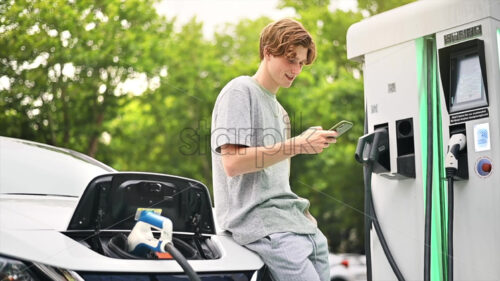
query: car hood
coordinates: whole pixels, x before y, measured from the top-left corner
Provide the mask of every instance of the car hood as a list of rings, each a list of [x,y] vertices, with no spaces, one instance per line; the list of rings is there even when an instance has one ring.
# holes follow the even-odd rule
[[[110,258],[96,253],[78,242],[57,231],[49,230],[9,230],[0,232],[0,252],[4,255],[22,260],[40,263],[51,266],[77,271],[108,272],[158,272],[183,273],[182,268],[173,260],[134,260]],[[235,243],[231,237],[222,235],[212,236],[212,241],[223,250],[221,258],[214,260],[189,260],[190,264],[196,272],[211,272],[244,271],[257,270],[264,265],[258,256]]]
[[[2,230],[52,230],[65,231],[67,226],[75,208],[78,202],[78,198],[74,197],[45,196],[37,195],[0,195],[0,223]]]
[[[132,260],[111,258],[98,254],[79,242],[62,233],[66,229],[78,202],[78,198],[57,197],[53,196],[15,195],[0,195],[0,222],[2,228],[0,232],[0,254],[6,256],[32,262],[42,263],[51,266],[77,271],[108,272],[154,272],[183,273],[182,268],[173,260]],[[221,250],[221,258],[213,260],[190,260],[189,262],[196,272],[211,272],[256,270],[262,267],[263,263],[258,256],[237,244],[230,236],[218,234],[210,236],[212,240]]]

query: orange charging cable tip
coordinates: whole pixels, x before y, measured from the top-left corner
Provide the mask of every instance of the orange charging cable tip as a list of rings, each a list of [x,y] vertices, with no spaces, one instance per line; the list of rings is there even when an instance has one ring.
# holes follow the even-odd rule
[[[159,252],[155,252],[158,258],[161,259],[173,259],[172,255],[170,253],[166,252],[165,253]]]

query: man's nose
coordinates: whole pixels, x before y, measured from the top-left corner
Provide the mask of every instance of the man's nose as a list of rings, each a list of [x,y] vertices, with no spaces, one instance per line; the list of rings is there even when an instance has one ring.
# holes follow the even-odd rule
[[[292,67],[292,73],[296,75],[300,73],[302,68],[299,64],[294,64]]]

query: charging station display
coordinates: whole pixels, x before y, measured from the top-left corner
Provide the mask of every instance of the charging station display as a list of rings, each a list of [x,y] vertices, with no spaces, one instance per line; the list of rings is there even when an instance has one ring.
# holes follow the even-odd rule
[[[439,64],[444,95],[449,113],[451,118],[457,118],[461,122],[479,118],[487,117],[489,115],[482,112],[470,115],[463,115],[456,113],[468,110],[487,107],[488,105],[488,91],[486,71],[486,65],[484,49],[484,43],[480,38],[467,41],[439,49]]]
[[[468,53],[452,56],[450,63],[451,63],[451,82],[452,88],[450,102],[450,113],[454,113],[463,110],[475,108],[487,105],[487,102],[479,57],[477,53]]]

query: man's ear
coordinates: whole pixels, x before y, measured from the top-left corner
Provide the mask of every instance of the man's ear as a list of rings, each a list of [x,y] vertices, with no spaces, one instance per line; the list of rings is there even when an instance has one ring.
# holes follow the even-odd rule
[[[264,50],[264,57],[265,59],[269,59],[271,57],[271,53],[269,51],[269,47],[265,47]]]

